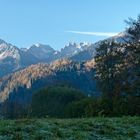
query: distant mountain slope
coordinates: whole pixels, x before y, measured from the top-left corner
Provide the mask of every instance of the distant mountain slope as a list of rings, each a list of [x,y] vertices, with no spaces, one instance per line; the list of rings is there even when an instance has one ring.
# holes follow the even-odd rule
[[[7,74],[11,73],[25,67],[39,62],[39,60],[31,54],[27,53],[29,52],[26,53],[15,46],[14,46],[11,44],[4,42],[6,41],[0,40],[0,77]]]
[[[94,61],[90,61],[85,63],[80,63],[65,59],[61,59],[63,60],[58,60],[48,65],[49,64],[41,64],[32,65],[20,71],[14,73],[8,76],[3,77],[0,81],[0,102],[2,102],[7,99],[12,100],[16,100],[16,99],[22,103],[28,101],[30,95],[31,97],[32,93],[40,89],[41,88],[46,87],[52,85],[63,84],[67,84],[79,89],[90,95],[96,95],[97,97],[97,93],[96,84],[93,78],[94,73],[93,69],[94,65]]]
[[[33,45],[28,49],[25,51],[28,52],[30,54],[31,54],[37,58],[39,58],[37,59],[43,62],[44,61],[48,62],[46,61],[51,61],[52,58],[51,58],[53,54],[54,56],[55,50],[48,45],[40,44],[36,44],[34,45]]]
[[[9,44],[2,40],[0,40],[0,77],[10,72],[12,72],[17,69],[19,68],[19,64],[20,58],[19,52],[20,50],[16,47],[10,44]]]

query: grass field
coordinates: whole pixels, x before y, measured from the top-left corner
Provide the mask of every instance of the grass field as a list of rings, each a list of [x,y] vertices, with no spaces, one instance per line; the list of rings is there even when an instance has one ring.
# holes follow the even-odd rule
[[[85,119],[87,118],[79,119],[30,119],[10,120],[0,120],[0,140],[140,140],[140,117],[123,117],[121,118],[91,118]]]

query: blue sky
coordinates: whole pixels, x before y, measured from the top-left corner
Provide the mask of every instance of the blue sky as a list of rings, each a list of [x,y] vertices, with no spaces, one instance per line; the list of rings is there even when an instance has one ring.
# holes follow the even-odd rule
[[[123,31],[127,25],[123,21],[129,17],[136,18],[139,13],[140,15],[140,0],[0,0],[0,38],[15,45],[19,47],[28,47],[33,44],[37,43],[50,44],[53,48],[58,49],[62,48],[66,44],[70,41],[80,42],[84,41],[95,42],[101,39],[108,37],[111,33],[115,33]]]

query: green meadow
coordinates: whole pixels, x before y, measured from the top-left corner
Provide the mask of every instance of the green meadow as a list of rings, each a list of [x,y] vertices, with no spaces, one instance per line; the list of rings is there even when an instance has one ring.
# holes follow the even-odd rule
[[[8,120],[0,120],[0,140],[140,140],[140,117],[131,117],[111,118],[98,117],[94,118],[90,118],[72,119],[54,119],[50,118],[36,119],[28,119]]]

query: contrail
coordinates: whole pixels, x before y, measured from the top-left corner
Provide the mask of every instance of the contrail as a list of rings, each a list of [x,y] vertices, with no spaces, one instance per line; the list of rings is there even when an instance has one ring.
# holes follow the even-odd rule
[[[100,36],[109,37],[117,35],[119,33],[111,32],[90,32],[76,31],[65,31],[67,32],[76,34],[87,35]]]

